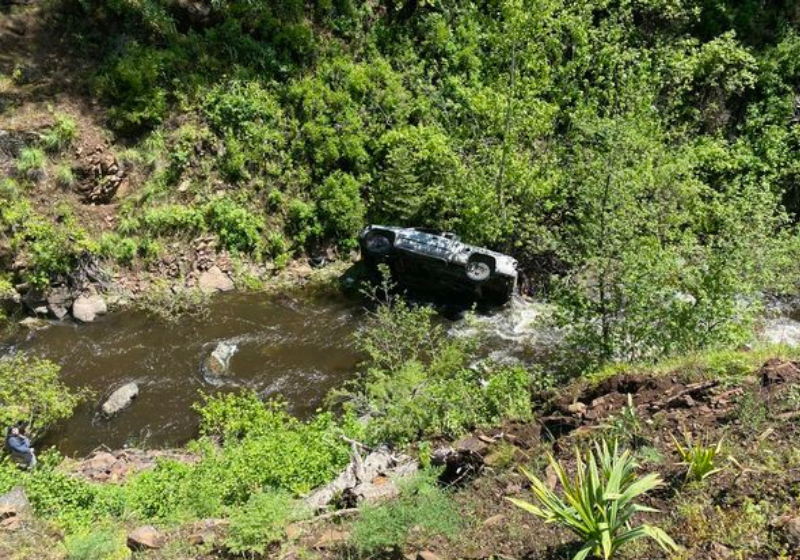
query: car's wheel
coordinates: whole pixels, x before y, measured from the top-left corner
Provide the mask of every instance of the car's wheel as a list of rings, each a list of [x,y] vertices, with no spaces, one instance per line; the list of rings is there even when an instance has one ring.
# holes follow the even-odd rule
[[[492,274],[494,266],[494,262],[492,258],[479,255],[475,255],[467,262],[466,269],[466,274],[469,279],[474,282],[482,282],[488,279]]]
[[[366,252],[371,256],[378,257],[387,255],[392,250],[392,240],[386,235],[380,232],[370,232],[364,241],[364,247]]]

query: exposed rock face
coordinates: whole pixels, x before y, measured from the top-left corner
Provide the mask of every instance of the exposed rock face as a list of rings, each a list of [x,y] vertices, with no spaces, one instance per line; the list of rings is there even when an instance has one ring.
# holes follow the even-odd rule
[[[72,306],[72,313],[74,318],[84,323],[93,322],[97,316],[107,314],[107,306],[105,301],[100,295],[92,295],[86,296],[82,295],[75,300]]]
[[[207,519],[195,522],[192,533],[188,539],[189,544],[196,546],[209,545],[219,541],[224,533],[230,525],[230,521],[225,519]]]
[[[224,382],[222,378],[227,377],[230,372],[230,361],[233,356],[238,350],[238,346],[232,342],[220,341],[208,357],[204,361],[201,368],[204,379],[211,384],[218,385]]]
[[[139,388],[135,381],[122,386],[114,391],[102,406],[102,412],[107,416],[111,416],[119,412],[131,404],[132,401],[138,396]]]
[[[14,163],[24,148],[35,143],[39,137],[35,132],[31,132],[12,130],[0,130],[0,171],[4,168],[10,170]]]
[[[85,460],[70,463],[69,470],[77,476],[92,482],[103,483],[116,483],[124,481],[127,477],[135,473],[152,469],[157,465],[158,461],[166,459],[189,464],[194,463],[198,460],[197,456],[182,450],[143,450],[131,448],[115,451],[98,451]]]
[[[419,468],[413,458],[404,455],[394,456],[387,449],[383,448],[371,453],[363,460],[355,448],[352,461],[334,481],[312,493],[305,501],[308,506],[316,510],[326,508],[338,495],[350,506],[363,501],[374,502],[395,497],[400,493],[394,479],[412,476]]]
[[[127,537],[127,545],[131,550],[136,551],[161,548],[164,542],[163,535],[154,527],[149,525],[139,527],[133,530]]]
[[[9,532],[13,532],[22,528],[22,516],[26,514],[30,508],[30,504],[22,487],[16,487],[8,493],[0,497],[0,531]]]
[[[23,488],[21,486],[17,486],[7,493],[1,496],[0,497],[0,518],[5,518],[10,516],[10,514],[16,515],[20,515],[27,512],[30,508],[30,503]]]
[[[128,183],[127,176],[113,155],[102,146],[97,146],[93,152],[86,156],[78,170],[81,180],[75,188],[85,203],[102,204],[107,204],[113,199],[119,190],[126,190]]]
[[[234,284],[230,277],[226,274],[217,266],[212,266],[211,268],[200,275],[197,282],[200,290],[204,293],[208,294],[216,292],[224,292],[234,290]]]
[[[50,314],[57,319],[60,320],[64,319],[69,313],[69,309],[73,302],[73,297],[69,289],[62,286],[53,289],[47,297],[47,308]]]

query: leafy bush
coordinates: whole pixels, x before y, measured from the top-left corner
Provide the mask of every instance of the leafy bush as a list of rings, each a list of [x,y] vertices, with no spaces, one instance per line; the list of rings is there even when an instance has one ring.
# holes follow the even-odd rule
[[[509,498],[512,503],[549,523],[557,523],[577,535],[582,540],[582,547],[572,560],[582,560],[591,555],[608,560],[625,544],[646,537],[651,538],[666,550],[677,550],[677,546],[665,532],[657,527],[645,524],[632,527],[632,517],[639,512],[652,512],[657,510],[634,503],[637,497],[663,484],[658,474],[650,474],[638,479],[635,473],[636,463],[627,450],[620,454],[616,444],[612,451],[604,441],[585,457],[576,449],[575,480],[570,480],[564,467],[551,456],[550,465],[556,474],[564,492],[563,499],[553,492],[544,481],[525,471],[532,484],[532,491],[539,505],[534,505],[521,500]]]
[[[39,148],[24,148],[20,153],[16,163],[16,171],[19,176],[35,182],[41,181],[45,175],[45,162],[46,158],[44,153]]]
[[[218,236],[221,244],[229,250],[250,253],[255,251],[259,248],[261,232],[266,228],[262,217],[251,212],[227,198],[221,198],[208,203],[205,210],[208,228]]]
[[[122,237],[115,233],[104,233],[100,238],[98,244],[98,253],[102,256],[111,258],[123,265],[127,265],[131,264],[137,254],[139,247],[137,243],[134,239],[127,237]]]
[[[699,482],[720,471],[722,469],[716,467],[716,462],[717,456],[722,452],[722,439],[716,445],[708,446],[701,440],[692,441],[691,435],[686,434],[686,447],[682,446],[673,435],[674,446],[680,457],[683,465],[687,466],[686,481],[692,481]]]
[[[94,82],[98,93],[110,103],[109,114],[110,124],[113,128],[128,133],[134,133],[151,127],[161,122],[167,113],[167,91],[162,87],[166,66],[166,58],[164,52],[132,41],[121,54],[110,60]]]
[[[86,532],[67,536],[64,543],[67,554],[67,560],[125,560],[131,556],[130,550],[126,547],[125,533],[112,529],[96,529]]]
[[[411,307],[404,300],[396,299],[392,304],[380,305],[374,313],[368,326],[357,334],[357,344],[368,358],[363,376],[349,394],[357,409],[371,417],[366,431],[368,439],[376,442],[407,443],[428,435],[440,434],[455,436],[477,426],[496,423],[508,419],[522,419],[531,417],[531,376],[524,368],[487,366],[483,372],[467,366],[476,358],[474,342],[467,337],[450,337],[440,325],[433,323],[434,310],[424,307]]]
[[[204,459],[197,469],[207,470],[210,476],[219,476],[215,473],[231,473],[219,479],[218,488],[225,503],[241,503],[256,488],[282,489],[294,493],[303,493],[331,479],[348,463],[350,454],[347,444],[339,437],[343,434],[359,435],[353,416],[346,416],[341,424],[329,413],[320,413],[307,422],[301,422],[287,413],[283,405],[276,403],[261,403],[255,394],[247,393],[241,395],[229,395],[205,398],[205,403],[198,408],[202,419],[201,426],[203,433],[223,435],[226,444],[222,450],[204,446]]]
[[[318,220],[315,207],[313,205],[298,199],[295,199],[290,202],[287,213],[287,229],[298,246],[303,247],[308,242],[317,238],[322,234],[322,230]]]
[[[338,171],[326,178],[316,195],[320,219],[325,228],[325,233],[338,241],[343,248],[354,248],[356,244],[355,238],[360,228],[364,225],[365,215],[365,208],[361,196],[360,183],[349,174]]]
[[[157,236],[173,234],[182,235],[193,235],[203,230],[205,226],[204,214],[201,210],[188,206],[174,204],[155,207],[146,211],[136,228]]]
[[[53,424],[71,416],[75,408],[86,395],[86,391],[76,391],[69,388],[60,381],[59,376],[60,369],[58,365],[47,360],[35,358],[21,354],[0,359],[0,425],[9,426],[19,421],[28,421],[28,432],[34,436],[40,436]]]
[[[417,538],[454,537],[463,526],[462,516],[447,491],[436,485],[436,471],[425,471],[410,481],[405,481],[401,486],[401,494],[398,499],[378,505],[361,505],[359,517],[352,527],[351,539],[354,545],[362,555],[371,556],[384,552],[398,551],[403,549],[413,529]]]
[[[271,544],[282,539],[284,532],[284,528],[292,519],[292,511],[293,505],[290,495],[283,492],[262,492],[252,494],[246,503],[232,512],[230,519],[231,523],[225,539],[225,547],[234,554],[255,555],[263,555]]]
[[[56,153],[64,151],[72,145],[78,135],[78,127],[76,122],[68,115],[59,113],[54,116],[54,124],[46,131],[42,137],[42,144],[45,150],[52,153]]]

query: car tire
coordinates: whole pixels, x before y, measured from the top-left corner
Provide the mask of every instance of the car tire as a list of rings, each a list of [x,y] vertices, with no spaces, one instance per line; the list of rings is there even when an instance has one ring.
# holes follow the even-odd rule
[[[392,249],[393,243],[391,238],[387,235],[381,232],[370,232],[364,240],[364,249],[369,256],[374,257],[382,257],[388,255]]]
[[[495,263],[493,258],[480,255],[475,255],[469,259],[466,265],[466,274],[468,279],[477,283],[482,282],[489,279],[494,269]]]

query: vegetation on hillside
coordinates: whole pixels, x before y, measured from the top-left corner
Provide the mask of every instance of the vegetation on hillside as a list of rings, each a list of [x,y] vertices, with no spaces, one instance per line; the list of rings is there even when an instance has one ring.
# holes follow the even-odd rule
[[[280,402],[263,403],[256,394],[212,395],[198,404],[202,434],[189,446],[197,461],[167,460],[118,484],[94,484],[67,473],[58,453],[45,452],[37,470],[21,473],[8,459],[0,463],[0,494],[22,484],[56,558],[127,558],[122,528],[148,522],[177,532],[202,518],[223,517],[231,521],[224,540],[205,552],[252,557],[269,555],[290,538],[290,524],[312,524],[300,498],[334,478],[351,458],[350,440],[414,452],[425,468],[392,502],[357,509],[339,553],[364,559],[400,553],[434,542],[474,558],[496,553],[479,549],[481,534],[501,534],[516,555],[534,547],[523,533],[536,533],[535,557],[665,558],[659,543],[681,558],[734,551],[743,557],[788,558],[793,545],[776,523],[799,512],[793,474],[800,466],[795,443],[800,370],[758,380],[750,375],[766,355],[729,350],[749,339],[765,293],[796,294],[800,192],[800,9],[791,0],[372,0],[172,1],[59,0],[40,7],[45,24],[89,70],[79,85],[107,126],[115,163],[132,183],[96,226],[78,198],[63,193],[88,181],[79,165],[83,131],[74,115],[55,111],[19,152],[0,185],[0,299],[12,301],[18,290],[38,293],[65,282],[88,254],[124,270],[158,264],[195,238],[208,236],[235,260],[283,267],[294,257],[322,253],[348,256],[361,226],[373,222],[452,229],[466,240],[513,254],[521,264],[522,287],[553,303],[570,347],[570,373],[593,373],[589,390],[577,381],[581,400],[559,404],[550,373],[480,361],[474,340],[449,336],[433,319],[433,312],[399,301],[376,308],[357,340],[367,359],[356,382],[331,396],[331,407],[305,420],[294,419]],[[82,396],[59,384],[57,365],[19,356],[0,362],[0,420],[9,424],[24,415],[38,432],[70,414]],[[429,465],[431,442],[493,428],[490,495],[441,487]],[[631,380],[629,363],[679,373],[681,411],[674,415],[657,384]],[[538,505],[526,504],[521,479],[504,469],[520,465],[530,470]],[[504,430],[534,425],[539,414],[548,434],[530,443]],[[22,66],[0,79],[1,88],[24,87],[28,78]],[[535,515],[529,519],[502,507],[506,493]],[[504,519],[478,528],[469,516],[488,510]],[[537,516],[573,531],[578,542],[542,525]],[[543,458],[550,451],[556,480],[550,486]],[[695,422],[711,434],[683,434]],[[621,393],[634,385],[644,403]],[[698,378],[702,405],[692,398]]]
[[[795,216],[799,206],[800,137],[796,104],[800,74],[799,16],[793,2],[758,3],[711,0],[578,1],[538,0],[355,2],[351,0],[187,3],[64,0],[46,12],[82,56],[94,62],[88,91],[105,106],[108,126],[117,134],[120,160],[142,171],[141,186],[124,198],[116,231],[98,240],[76,235],[63,238],[58,224],[19,232],[16,206],[3,211],[0,227],[14,238],[13,250],[32,261],[22,275],[43,286],[87,248],[129,267],[135,259],[159,260],[165,241],[213,233],[221,247],[256,261],[271,260],[282,266],[294,255],[332,245],[348,251],[359,228],[368,222],[441,227],[459,232],[467,241],[507,251],[521,260],[526,285],[558,303],[576,345],[587,350],[587,362],[652,359],[743,340],[763,292],[789,290],[796,257]],[[79,133],[69,119],[58,114],[40,146],[21,154],[16,181],[3,189],[25,192]],[[61,168],[58,181],[71,182]]]

